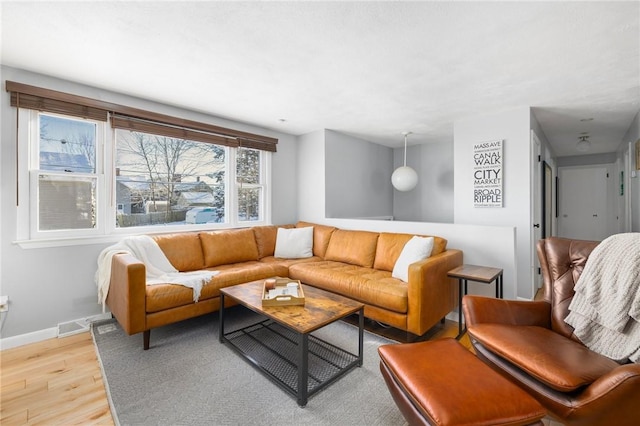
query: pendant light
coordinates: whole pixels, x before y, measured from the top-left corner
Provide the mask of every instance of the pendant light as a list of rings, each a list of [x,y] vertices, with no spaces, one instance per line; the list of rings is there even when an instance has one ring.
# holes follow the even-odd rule
[[[396,169],[393,173],[391,179],[393,185],[397,190],[405,192],[414,189],[417,184],[418,180],[418,176],[414,169],[406,165],[407,147],[407,136],[412,132],[403,132],[404,138],[404,165]]]
[[[589,136],[580,136],[579,139],[580,139],[576,146],[576,149],[581,152],[586,152],[590,150],[591,146],[591,142],[588,140]]]

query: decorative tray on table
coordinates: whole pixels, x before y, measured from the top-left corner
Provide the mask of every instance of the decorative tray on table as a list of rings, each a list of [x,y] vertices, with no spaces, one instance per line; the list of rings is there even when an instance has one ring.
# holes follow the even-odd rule
[[[271,278],[265,280],[263,289],[262,302],[262,306],[279,306],[302,305],[306,304],[303,290],[299,280],[293,280],[286,278]]]

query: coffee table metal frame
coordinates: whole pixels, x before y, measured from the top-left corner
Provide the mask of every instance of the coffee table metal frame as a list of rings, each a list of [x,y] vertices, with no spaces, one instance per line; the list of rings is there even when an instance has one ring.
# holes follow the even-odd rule
[[[340,313],[329,317],[321,321],[308,323],[303,328],[291,322],[283,321],[283,307],[263,307],[257,303],[254,297],[247,298],[240,294],[230,294],[235,286],[221,290],[219,316],[219,339],[221,343],[229,343],[230,347],[277,385],[296,398],[299,406],[305,407],[309,397],[323,389],[356,366],[361,367],[363,360],[364,304],[305,285],[306,306],[285,306],[292,319],[297,318],[314,309],[314,297],[322,297],[324,293],[347,302],[351,307],[340,310]],[[353,354],[311,334],[314,331],[355,313],[359,314],[358,340],[358,355]],[[225,332],[224,327],[226,297],[265,317],[265,320],[237,330]],[[309,374],[309,358],[311,354],[316,363],[327,367],[322,372]],[[269,335],[269,341],[275,341],[277,346],[263,344],[261,336]],[[240,286],[261,285],[261,281],[243,284]],[[292,375],[297,375],[297,380],[291,380]]]

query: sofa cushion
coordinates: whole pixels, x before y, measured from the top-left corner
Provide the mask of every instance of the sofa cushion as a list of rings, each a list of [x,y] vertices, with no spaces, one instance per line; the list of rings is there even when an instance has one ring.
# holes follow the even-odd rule
[[[390,272],[363,267],[345,263],[344,262],[326,261],[297,263],[289,266],[289,278],[297,279],[309,285],[316,287],[354,299],[372,306],[376,306],[399,313],[406,313],[408,308],[408,292],[407,285],[398,279],[392,278]]]
[[[302,221],[298,221],[296,225],[297,228],[308,227],[314,227],[313,244],[313,255],[324,258],[326,254],[327,249],[330,240],[333,233],[337,228],[331,226],[321,225]]]
[[[448,241],[444,238],[437,236],[426,235],[422,235],[420,236],[427,237],[433,237],[434,239],[434,243],[433,248],[430,256],[434,256],[443,252],[446,250]]]
[[[299,263],[312,262],[316,262],[324,260],[316,256],[311,257],[307,258],[289,259],[277,258],[273,256],[268,256],[258,260],[263,263],[276,263],[283,266],[287,268],[292,265]]]
[[[301,228],[287,229],[281,228],[277,230],[276,247],[275,246],[274,257],[289,259],[302,258],[308,258],[313,256],[312,248],[313,248],[313,227],[305,227]]]
[[[247,261],[253,261],[258,260],[258,250],[253,230],[249,228],[245,229],[240,229],[210,232],[202,232],[199,234],[202,244],[205,266],[210,267]]]
[[[197,233],[176,233],[174,234],[156,235],[152,237],[156,242],[172,265],[180,272],[199,270],[204,268],[204,258],[200,239]]]
[[[252,227],[254,234],[258,250],[258,258],[261,259],[265,257],[272,256],[274,255],[277,233],[278,228],[284,228],[289,229],[295,227],[292,225],[268,225],[266,226],[258,226]]]
[[[286,266],[276,262],[266,263],[254,261],[223,265],[214,268],[220,272],[202,287],[199,301],[203,301],[220,295],[220,289],[229,286],[276,276],[286,276],[288,271]],[[176,307],[193,304],[193,289],[185,286],[174,284],[158,284],[145,286],[146,300],[145,305],[147,313],[159,312]]]
[[[375,257],[377,242],[379,234],[374,232],[364,231],[342,230],[338,228],[332,235],[324,258],[328,260],[347,263],[368,268],[372,268]]]
[[[288,268],[282,264],[274,262],[270,263],[266,263],[258,261],[250,261],[231,264],[226,264],[215,267],[215,270],[220,272],[210,282],[209,284],[203,287],[201,294],[202,300],[214,297],[218,297],[220,294],[219,290],[222,288],[247,282],[279,276],[286,276],[288,272]]]
[[[422,237],[414,236],[406,243],[394,266],[392,273],[392,277],[400,279],[405,282],[409,280],[408,275],[409,265],[427,258],[431,255],[434,243],[433,237]]]
[[[376,255],[374,263],[374,268],[383,270],[392,271],[405,245],[414,235],[401,233],[386,233],[384,232],[379,235],[376,251]],[[446,251],[447,240],[443,238],[435,236],[430,236],[434,238],[434,242],[431,254],[433,256]],[[424,237],[431,237],[429,236],[421,236]]]
[[[554,389],[563,392],[570,392],[588,385],[619,366],[615,361],[594,352],[578,342],[565,337],[546,328],[535,326],[519,326],[489,323],[484,323],[469,326],[469,334],[488,349]]]
[[[413,236],[412,234],[392,233],[380,233],[377,243],[376,254],[373,267],[381,270],[392,271],[396,262],[402,251],[405,245]]]
[[[193,304],[193,289],[185,286],[174,284],[158,284],[154,285],[148,285],[145,287],[146,295],[145,308],[147,313],[154,313],[181,306]]]

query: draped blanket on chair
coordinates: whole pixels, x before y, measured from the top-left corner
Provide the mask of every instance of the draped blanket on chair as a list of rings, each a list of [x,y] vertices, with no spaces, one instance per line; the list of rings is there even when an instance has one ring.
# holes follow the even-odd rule
[[[116,244],[108,247],[101,252],[97,259],[98,267],[95,276],[95,281],[98,288],[98,298],[103,307],[104,313],[107,295],[109,290],[112,259],[114,255],[122,253],[129,253],[145,264],[147,285],[162,284],[177,284],[192,288],[194,302],[198,301],[202,287],[220,272],[203,270],[188,272],[180,272],[171,264],[155,241],[150,236],[142,235],[127,237]]]
[[[569,306],[570,314],[565,318],[565,322],[573,327],[575,335],[590,349],[619,362],[640,362],[640,233],[624,233],[614,235],[604,240],[593,250],[575,287],[575,294]]]

